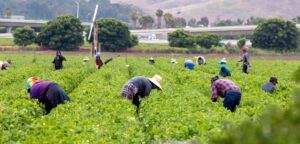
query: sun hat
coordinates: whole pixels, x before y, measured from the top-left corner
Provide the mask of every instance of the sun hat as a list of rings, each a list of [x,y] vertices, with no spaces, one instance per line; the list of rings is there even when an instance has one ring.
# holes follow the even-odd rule
[[[162,88],[160,84],[160,83],[162,79],[163,78],[159,75],[155,74],[152,78],[147,78],[160,89],[162,89]]]
[[[28,79],[26,83],[26,85],[27,89],[31,89],[33,85],[37,83],[41,82],[43,81],[35,77],[31,77],[29,78]]]
[[[221,58],[223,59],[219,62],[222,63],[227,63],[226,58]]]
[[[83,60],[84,61],[89,61],[89,59],[86,55]]]
[[[100,52],[97,52],[96,55],[96,57],[99,57],[101,55]]]
[[[189,59],[188,59],[184,62],[187,63],[193,63],[193,61]]]
[[[194,58],[198,59],[197,60],[197,62],[196,60],[197,64],[199,64],[198,61],[200,58],[203,60],[203,64],[207,63],[206,62],[205,58],[203,56],[199,56]]]
[[[152,57],[150,57],[150,60],[154,60],[154,58]]]

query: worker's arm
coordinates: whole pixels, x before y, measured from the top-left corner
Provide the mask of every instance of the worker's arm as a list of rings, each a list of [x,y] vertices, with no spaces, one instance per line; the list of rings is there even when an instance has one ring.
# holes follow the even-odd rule
[[[212,101],[215,102],[217,101],[218,97],[217,90],[215,84],[213,84],[211,88],[212,93],[211,98]]]

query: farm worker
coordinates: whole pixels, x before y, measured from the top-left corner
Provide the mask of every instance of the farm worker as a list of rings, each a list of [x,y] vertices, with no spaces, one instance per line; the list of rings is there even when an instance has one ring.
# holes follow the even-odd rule
[[[247,72],[249,65],[250,67],[249,59],[249,55],[247,51],[248,51],[248,48],[244,47],[242,49],[243,54],[242,59],[238,62],[242,62],[243,63],[242,67],[242,71],[247,74],[248,74],[248,70]]]
[[[276,83],[277,85],[278,81],[276,77],[271,77],[269,81],[269,83],[267,83],[262,86],[262,90],[264,90],[264,91],[272,94],[274,92],[276,88]]]
[[[11,60],[6,60],[8,61],[0,61],[0,70],[8,70],[9,68],[8,67],[10,66],[11,62]]]
[[[100,56],[100,52],[96,53],[96,68],[99,69],[102,67],[103,63]]]
[[[231,111],[232,112],[234,112],[236,108],[240,103],[241,97],[241,91],[239,87],[235,85],[232,81],[228,80],[223,80],[218,78],[220,77],[216,76],[211,79],[211,92],[212,90],[211,100],[214,102],[216,102],[219,96],[224,98],[223,104],[225,108]]]
[[[195,65],[192,60],[189,59],[185,61],[184,66],[185,67],[189,69],[190,70],[194,70],[194,67]]]
[[[47,114],[54,108],[59,104],[64,104],[66,99],[66,101],[70,101],[70,99],[66,94],[62,88],[56,83],[48,81],[44,81],[39,79],[35,77],[30,77],[27,81],[26,85],[27,87],[28,93],[30,94],[30,98],[34,99],[38,99],[39,102],[45,105],[46,114]]]
[[[205,65],[206,63],[206,61],[204,57],[203,56],[199,56],[194,58],[196,58],[198,60],[196,61],[197,65]]]
[[[222,58],[221,62],[220,60],[221,67],[219,71],[219,75],[223,76],[224,77],[231,76],[231,74],[230,70],[227,66],[227,64],[226,66],[227,62],[225,58]]]
[[[177,63],[176,59],[172,58],[170,62],[170,63],[174,64],[178,64]]]
[[[55,68],[55,70],[61,70],[63,67],[63,61],[66,61],[66,58],[63,56],[62,56],[60,51],[58,51],[57,50],[56,55],[53,61],[51,62],[54,64]]]
[[[149,60],[149,64],[155,64],[155,61],[153,57],[152,56]]]
[[[85,65],[89,60],[89,59],[86,55],[83,60],[83,64]]]
[[[151,78],[148,78],[140,76],[135,77],[131,79],[123,86],[122,95],[122,96],[132,100],[132,103],[137,106],[137,114],[139,111],[140,101],[139,97],[143,98],[149,96],[152,89],[156,89],[161,90],[161,86],[160,83],[162,79],[163,78],[159,75],[155,75]]]

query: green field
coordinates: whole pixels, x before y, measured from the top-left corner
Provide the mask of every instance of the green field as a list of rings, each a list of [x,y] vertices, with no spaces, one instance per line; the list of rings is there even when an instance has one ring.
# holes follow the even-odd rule
[[[230,124],[240,125],[244,120],[259,121],[263,112],[270,106],[276,106],[283,110],[289,108],[291,101],[291,93],[295,83],[292,79],[292,74],[300,65],[298,61],[281,61],[255,60],[251,61],[252,66],[250,74],[246,75],[241,72],[241,65],[237,65],[235,60],[229,60],[229,66],[232,71],[232,75],[229,79],[236,83],[242,89],[242,99],[241,104],[235,113],[231,113],[223,108],[221,98],[214,104],[210,99],[210,78],[216,75],[219,67],[218,60],[209,58],[207,65],[198,67],[193,71],[188,70],[183,67],[184,58],[177,58],[178,64],[174,65],[169,63],[170,58],[156,58],[156,65],[148,65],[147,58],[128,57],[127,61],[130,66],[125,68],[126,61],[124,57],[115,58],[111,63],[96,71],[92,57],[88,65],[82,65],[82,56],[67,56],[67,60],[64,64],[64,69],[60,71],[54,71],[51,62],[54,56],[40,55],[0,55],[0,59],[12,59],[13,64],[8,71],[0,71],[0,100],[0,143],[110,143],[129,143],[194,142],[209,143],[212,136],[222,136],[225,128]],[[36,100],[29,99],[25,84],[27,77],[35,76],[47,80],[57,82],[66,92],[73,101],[53,109],[49,115],[45,115],[42,105],[38,104]],[[123,84],[129,79],[135,76],[145,76],[149,77],[159,73],[163,78],[162,85],[163,91],[152,91],[150,97],[143,99],[139,116],[135,112],[135,106],[128,100],[120,97]],[[276,76],[280,79],[277,91],[272,95],[266,93],[261,90],[261,85],[269,80],[269,76]]]

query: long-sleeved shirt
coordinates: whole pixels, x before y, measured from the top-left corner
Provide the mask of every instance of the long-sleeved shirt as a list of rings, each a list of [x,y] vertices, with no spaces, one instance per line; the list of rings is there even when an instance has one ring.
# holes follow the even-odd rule
[[[62,62],[67,60],[66,59],[65,57],[61,55],[57,55],[54,59],[52,63],[54,64],[56,68],[62,68],[63,65]]]
[[[52,83],[48,81],[42,81],[44,82],[40,82],[33,85],[30,91],[30,98],[41,99],[39,98],[44,98],[48,89],[49,85]]]
[[[243,56],[242,60],[243,64],[249,64],[249,54],[248,53],[244,53]]]
[[[217,100],[219,96],[223,97],[225,96],[225,92],[229,90],[232,91],[241,92],[240,88],[233,83],[232,81],[228,80],[217,80],[212,84],[211,89],[212,93],[211,98],[212,101],[216,101]]]
[[[222,75],[222,68],[224,68],[226,73],[227,73],[227,76],[231,76],[231,74],[230,70],[227,66],[226,64],[221,64],[221,67],[219,71],[219,75]]]
[[[191,62],[185,62],[184,65],[185,67],[191,70],[195,70],[194,69],[195,64]]]
[[[272,94],[275,90],[276,88],[276,86],[272,83],[270,82],[266,84],[265,83],[262,87],[262,91],[263,90]]]
[[[135,77],[129,80],[128,83],[131,83],[138,88],[137,96],[138,95],[142,97],[149,96],[153,86],[152,85],[152,84],[149,79],[144,77],[138,76],[139,77]]]

